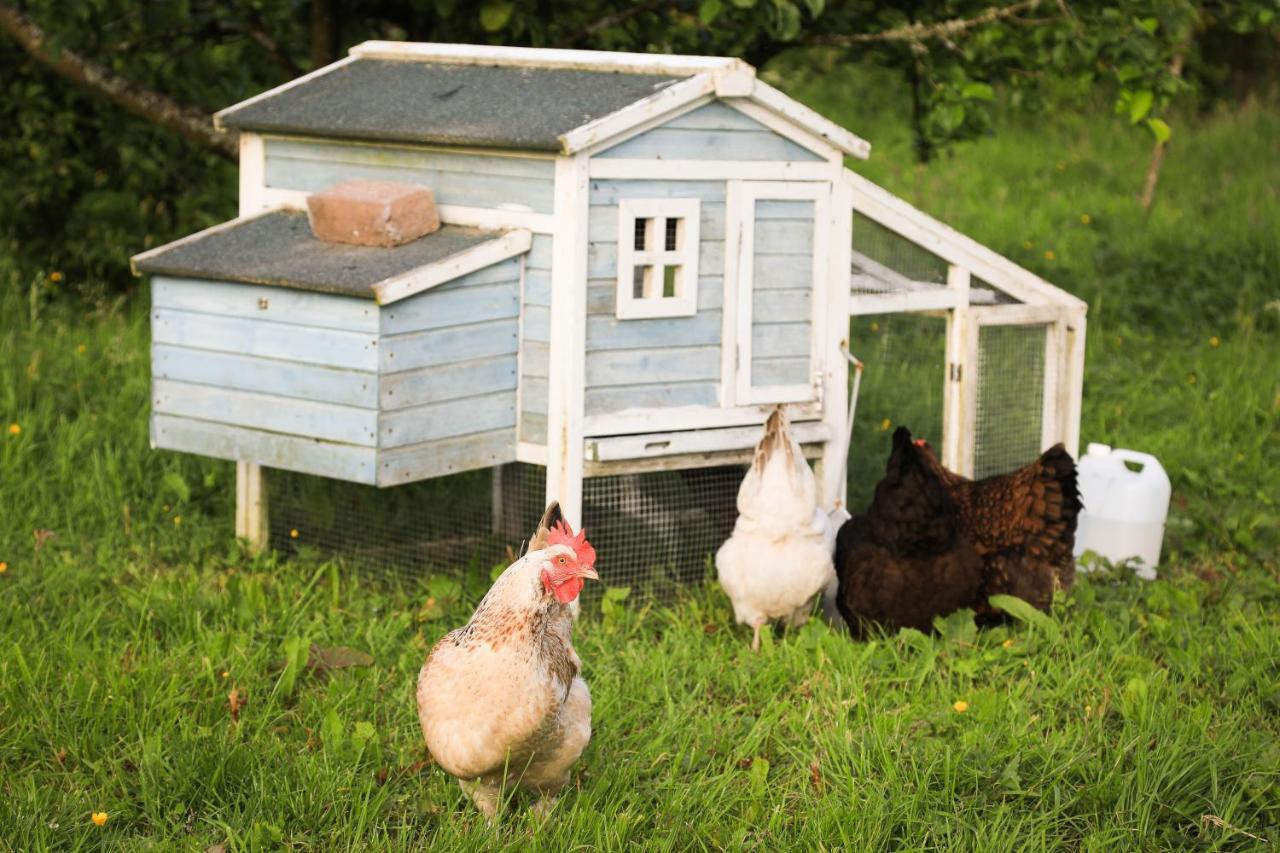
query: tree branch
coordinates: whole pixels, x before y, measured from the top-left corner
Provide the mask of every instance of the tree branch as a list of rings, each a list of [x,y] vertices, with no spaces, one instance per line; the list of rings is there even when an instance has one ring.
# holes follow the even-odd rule
[[[71,82],[105,97],[132,113],[177,133],[226,157],[234,160],[238,155],[238,140],[235,134],[215,128],[210,116],[195,108],[182,104],[163,94],[130,81],[113,71],[68,49],[54,51],[49,48],[47,35],[32,19],[4,0],[0,0],[0,29],[16,41],[31,57]]]
[[[841,46],[879,42],[907,42],[915,46],[922,46],[926,40],[937,39],[947,42],[971,29],[1005,19],[1011,18],[1041,5],[1042,0],[1023,0],[1008,6],[990,8],[983,13],[972,18],[958,18],[931,24],[916,22],[875,33],[817,35],[806,38],[803,43],[814,45]]]
[[[567,40],[566,45],[578,44],[600,31],[614,25],[625,21],[634,16],[656,9],[666,4],[667,0],[648,0],[648,2],[638,3],[620,12],[607,15],[591,23]]]

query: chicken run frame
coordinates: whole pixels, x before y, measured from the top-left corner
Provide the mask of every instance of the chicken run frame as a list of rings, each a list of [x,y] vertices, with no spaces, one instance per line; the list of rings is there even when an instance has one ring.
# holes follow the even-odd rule
[[[593,536],[606,584],[650,587],[702,574],[734,522],[736,489],[768,410],[786,403],[798,438],[815,465],[823,506],[862,508],[883,466],[891,424],[903,423],[940,446],[944,465],[972,477],[1012,469],[1058,441],[1077,453],[1086,304],[928,216],[845,166],[845,157],[867,158],[870,144],[770,87],[737,59],[367,41],[340,61],[219,113],[219,122],[240,132],[240,218],[135,257],[135,269],[153,276],[153,446],[237,461],[236,532],[255,546],[320,546],[364,563],[420,572],[498,562],[528,534],[549,497]],[[321,244],[306,229],[306,195],[353,177],[427,185],[435,192],[444,229],[405,246],[388,249]]]

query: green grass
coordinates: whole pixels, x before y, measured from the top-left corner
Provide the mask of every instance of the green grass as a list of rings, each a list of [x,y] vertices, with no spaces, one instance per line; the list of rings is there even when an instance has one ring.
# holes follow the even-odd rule
[[[842,77],[799,83],[795,91],[880,144],[868,175],[1091,301],[1084,436],[1156,452],[1175,480],[1175,502],[1162,581],[1146,585],[1122,574],[1085,579],[1055,609],[1052,623],[972,633],[953,625],[939,638],[909,632],[856,644],[817,625],[771,641],[755,656],[715,586],[696,586],[667,608],[587,614],[576,635],[595,700],[595,736],[554,816],[539,826],[516,798],[498,831],[488,829],[443,772],[424,765],[412,698],[413,678],[430,643],[465,618],[486,583],[474,576],[445,608],[425,607],[427,586],[362,577],[309,553],[294,561],[245,555],[230,537],[234,472],[230,464],[148,450],[147,310],[140,299],[90,306],[48,296],[51,284],[0,274],[0,558],[8,567],[0,577],[0,849],[239,849],[598,848],[1097,849],[1264,849],[1280,840],[1280,554],[1276,484],[1280,463],[1280,336],[1277,307],[1280,159],[1273,156],[1280,123],[1273,105],[1181,122],[1155,211],[1144,219],[1133,203],[1146,153],[1110,120],[1064,115],[1042,128],[1016,122],[926,168],[912,167],[896,108],[844,98]],[[307,642],[367,650],[374,664],[317,675],[278,666]],[[227,697],[233,688],[246,702],[233,720]],[[89,822],[92,811],[110,813],[102,829]]]

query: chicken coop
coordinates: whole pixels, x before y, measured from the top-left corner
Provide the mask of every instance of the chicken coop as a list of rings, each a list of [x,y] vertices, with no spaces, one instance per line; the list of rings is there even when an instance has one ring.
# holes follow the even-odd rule
[[[256,546],[327,549],[363,563],[416,572],[499,562],[527,536],[548,498],[590,531],[605,583],[656,589],[702,573],[736,518],[735,492],[768,411],[784,403],[830,508],[869,494],[888,451],[886,420],[939,443],[946,465],[973,476],[1015,467],[1058,440],[1076,451],[1083,358],[1085,303],[932,219],[844,166],[846,159],[868,157],[870,144],[759,80],[753,68],[737,59],[367,41],[340,61],[224,110],[216,118],[240,137],[240,217],[135,257],[135,269],[152,277],[152,446],[236,461],[236,533]],[[308,229],[307,196],[353,178],[429,187],[444,227],[408,244],[390,248],[328,244]]]

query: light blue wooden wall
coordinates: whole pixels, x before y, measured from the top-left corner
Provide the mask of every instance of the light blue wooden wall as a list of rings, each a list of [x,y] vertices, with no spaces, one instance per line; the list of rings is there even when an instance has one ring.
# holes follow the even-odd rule
[[[485,208],[520,204],[537,213],[552,213],[554,205],[554,160],[543,158],[458,153],[405,146],[358,144],[339,141],[317,141],[267,137],[266,142],[266,185],[270,188],[316,192],[343,180],[360,179],[415,183],[431,187],[438,203]]]
[[[592,180],[590,193],[585,406],[587,415],[607,414],[634,408],[698,405],[715,405],[719,402],[724,257],[725,183],[721,181],[628,181]],[[700,228],[698,312],[690,317],[641,320],[616,320],[616,297],[618,202],[625,198],[665,198],[669,197],[700,198]]]
[[[720,102],[714,102],[679,116],[653,129],[633,137],[594,156],[604,158],[687,160],[737,160],[820,161],[824,158],[780,135],[739,111]]]
[[[153,346],[152,441],[156,446],[383,486],[514,461],[521,259],[516,257],[381,309],[370,300],[249,285],[157,277],[153,283]]]
[[[752,298],[752,349],[751,378],[753,387],[810,383],[814,229],[815,204],[811,201],[783,200],[758,200],[755,204]]]
[[[545,444],[547,429],[551,287],[551,259],[553,239],[550,235],[534,235],[530,252],[525,257],[525,268],[521,338],[522,343],[520,440],[537,444]]]

